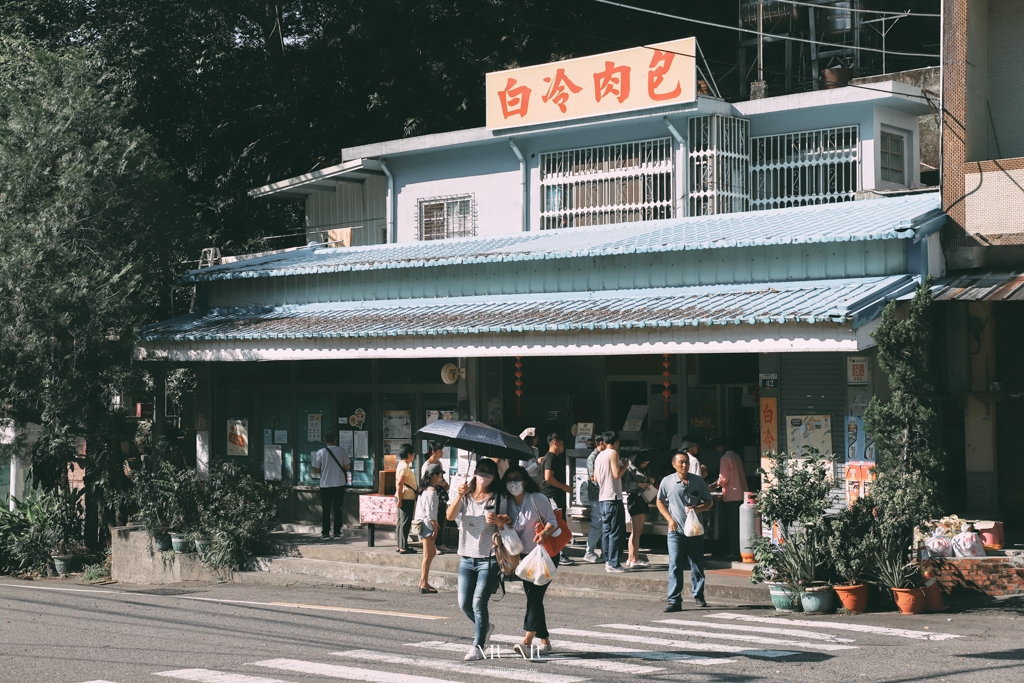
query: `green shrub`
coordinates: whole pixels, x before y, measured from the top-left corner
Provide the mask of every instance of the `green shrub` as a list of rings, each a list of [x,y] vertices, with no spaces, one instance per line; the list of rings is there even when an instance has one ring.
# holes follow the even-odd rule
[[[283,482],[258,480],[233,463],[224,463],[217,467],[212,467],[205,488],[201,509],[200,535],[208,542],[202,560],[211,568],[239,570],[250,566],[255,555],[270,550],[267,534],[277,526],[277,506],[288,495],[288,488]]]
[[[152,538],[157,538],[170,532],[191,533],[198,529],[200,520],[200,483],[197,474],[191,469],[179,470],[166,460],[133,473],[133,487],[125,493],[126,502],[133,507],[132,520],[142,524]]]
[[[874,503],[870,498],[859,497],[852,507],[843,509],[829,521],[827,543],[831,563],[836,573],[849,585],[854,585],[873,568],[880,542],[878,522],[875,516]]]
[[[84,543],[84,530],[80,504],[82,490],[52,492],[33,489],[21,500],[14,499],[14,510],[0,509],[0,559],[3,571],[37,572],[46,573],[52,554],[73,554],[85,552]]]

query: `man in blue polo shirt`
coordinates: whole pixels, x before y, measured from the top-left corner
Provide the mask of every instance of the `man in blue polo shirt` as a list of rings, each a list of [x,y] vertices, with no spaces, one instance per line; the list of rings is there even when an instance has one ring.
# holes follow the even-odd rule
[[[690,567],[692,594],[698,606],[707,607],[704,597],[705,574],[703,561],[704,555],[704,535],[686,537],[683,532],[687,513],[692,510],[698,514],[711,509],[713,502],[706,482],[699,476],[689,474],[690,461],[688,452],[681,450],[674,455],[672,463],[675,473],[665,477],[660,484],[657,500],[657,508],[668,523],[669,579],[667,604],[663,611],[668,612],[681,611],[681,595],[683,584],[683,559],[688,558]]]

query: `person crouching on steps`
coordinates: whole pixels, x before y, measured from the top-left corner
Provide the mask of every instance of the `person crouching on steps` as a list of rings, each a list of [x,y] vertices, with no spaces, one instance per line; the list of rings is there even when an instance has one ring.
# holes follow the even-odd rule
[[[499,567],[493,555],[493,536],[499,527],[504,528],[504,523],[498,516],[508,511],[507,496],[502,496],[501,503],[496,503],[497,494],[501,489],[497,466],[492,460],[480,459],[472,480],[459,486],[448,507],[447,520],[457,522],[459,530],[458,553],[461,557],[458,573],[458,606],[475,625],[475,636],[472,649],[464,657],[465,661],[484,659],[483,648],[488,642],[494,627],[489,621],[488,603],[499,582]]]
[[[515,504],[510,516],[504,520],[511,524],[523,543],[522,557],[526,556],[558,529],[557,521],[549,499],[540,492],[540,488],[524,468],[518,465],[509,466],[503,481],[505,489]],[[533,651],[531,647],[535,636],[540,636],[542,645],[538,652],[545,655],[552,650],[546,619],[543,601],[548,584],[540,585],[524,580],[522,582],[527,601],[523,628],[525,636],[521,644],[516,644],[512,649],[525,658],[529,658]],[[550,558],[557,568],[559,562],[559,555]]]
[[[441,466],[435,463],[426,467],[420,480],[420,494],[417,500],[414,521],[418,521],[423,526],[420,535],[423,547],[423,557],[421,565],[421,577],[419,586],[421,594],[434,594],[438,591],[428,583],[429,574],[432,561],[436,554],[436,542],[438,533],[441,528],[437,520],[439,503],[439,495],[438,491],[443,481],[443,470]]]

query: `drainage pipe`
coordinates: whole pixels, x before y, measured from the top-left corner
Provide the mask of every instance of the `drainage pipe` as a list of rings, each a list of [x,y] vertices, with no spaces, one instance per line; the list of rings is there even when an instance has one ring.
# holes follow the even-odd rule
[[[394,178],[392,174],[389,170],[384,159],[379,159],[378,162],[387,178],[388,187],[387,192],[387,205],[386,209],[387,237],[388,241],[393,243],[397,241],[397,236],[395,216],[395,187]]]
[[[521,229],[525,232],[529,230],[527,210],[528,187],[527,180],[527,170],[526,161],[523,155],[515,143],[513,139],[509,139],[509,143],[512,150],[518,159],[520,164],[521,182]]]

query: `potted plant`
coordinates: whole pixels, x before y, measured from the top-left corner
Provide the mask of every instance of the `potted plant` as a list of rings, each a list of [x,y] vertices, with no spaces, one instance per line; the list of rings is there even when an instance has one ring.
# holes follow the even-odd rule
[[[898,609],[903,615],[923,613],[926,602],[926,596],[923,588],[917,586],[918,569],[906,559],[906,553],[897,541],[887,537],[879,546],[875,555],[875,573],[880,586],[891,590]]]
[[[870,499],[862,497],[857,500],[852,507],[844,509],[830,520],[826,545],[831,563],[836,573],[845,583],[833,587],[845,609],[853,613],[861,613],[867,611],[868,593],[868,586],[860,580],[870,567],[879,543],[877,525],[873,511],[873,503]]]
[[[168,462],[163,461],[152,468],[147,468],[135,473],[133,477],[134,486],[128,493],[128,500],[135,508],[134,519],[142,524],[153,540],[158,551],[174,550],[178,552],[188,552],[188,534],[199,527],[199,488],[196,473],[191,470],[179,470]]]
[[[821,456],[811,448],[804,458],[784,453],[767,453],[768,467],[759,471],[767,483],[758,500],[758,512],[773,528],[773,540],[761,538],[754,542],[755,566],[751,578],[752,583],[767,582],[773,603],[779,612],[803,611],[803,593],[812,588],[808,603],[815,611],[832,609],[829,603],[832,597],[830,586],[816,583],[818,567],[824,562],[824,549],[820,536],[825,512],[832,504],[831,460]]]
[[[45,528],[42,534],[58,574],[65,576],[80,569],[82,558],[89,553],[84,544],[84,527],[81,509],[82,489],[71,491],[60,491],[42,496],[42,512],[45,518]]]

